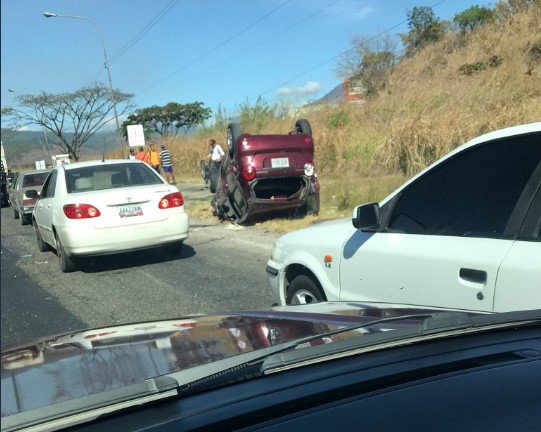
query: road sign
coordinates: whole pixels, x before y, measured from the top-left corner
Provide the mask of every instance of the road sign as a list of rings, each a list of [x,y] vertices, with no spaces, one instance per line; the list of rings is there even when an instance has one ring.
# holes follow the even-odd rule
[[[144,134],[143,125],[128,125],[127,128],[128,138],[128,142],[130,147],[134,147],[145,146],[145,139]]]

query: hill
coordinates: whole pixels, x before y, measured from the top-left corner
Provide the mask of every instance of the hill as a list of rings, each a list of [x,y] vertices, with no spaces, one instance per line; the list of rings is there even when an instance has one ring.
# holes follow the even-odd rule
[[[49,133],[46,140],[43,132],[35,131],[19,131],[15,133],[6,129],[2,129],[2,142],[4,146],[7,162],[10,169],[17,168],[21,168],[34,167],[34,161],[45,160],[46,164],[51,163],[50,155],[60,154],[65,153],[57,143],[57,139],[53,134]],[[97,133],[86,143],[81,150],[81,160],[97,158],[101,157],[103,151],[104,143],[106,152],[114,150],[116,146],[116,140],[111,138],[111,133]],[[66,134],[69,140],[71,134]]]

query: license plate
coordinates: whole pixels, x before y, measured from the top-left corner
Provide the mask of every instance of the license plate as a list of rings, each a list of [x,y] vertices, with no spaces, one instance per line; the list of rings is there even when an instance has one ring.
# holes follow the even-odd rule
[[[125,205],[121,206],[118,206],[119,215],[121,218],[144,215],[142,209],[140,205]]]
[[[285,168],[289,167],[289,159],[287,158],[275,158],[271,159],[271,164],[272,168]]]

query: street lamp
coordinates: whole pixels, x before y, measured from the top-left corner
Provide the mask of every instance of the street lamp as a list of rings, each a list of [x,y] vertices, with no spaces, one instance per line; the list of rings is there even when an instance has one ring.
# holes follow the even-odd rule
[[[83,16],[79,16],[63,15],[47,12],[42,13],[46,18],[55,17],[59,17],[85,20],[93,24],[97,31],[102,47],[105,60],[105,68],[107,72],[109,85],[111,94],[111,98],[113,103],[113,107],[116,126],[118,137],[121,147],[122,156],[124,156],[124,147],[119,124],[117,111],[116,106],[116,99],[114,93],[110,72],[108,59],[103,38],[99,28],[97,24],[92,20]]]

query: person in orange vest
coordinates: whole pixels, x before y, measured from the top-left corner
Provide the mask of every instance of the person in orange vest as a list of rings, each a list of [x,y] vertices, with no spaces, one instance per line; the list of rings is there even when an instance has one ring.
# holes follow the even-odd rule
[[[148,153],[147,154],[149,158],[149,162],[152,168],[153,168],[157,171],[156,172],[160,173],[160,163],[159,152],[155,149],[154,144],[150,144],[150,148]]]
[[[143,147],[139,147],[139,150],[135,157],[136,157],[136,159],[144,162],[148,164],[150,163],[150,160],[148,154],[144,152],[144,148]]]

